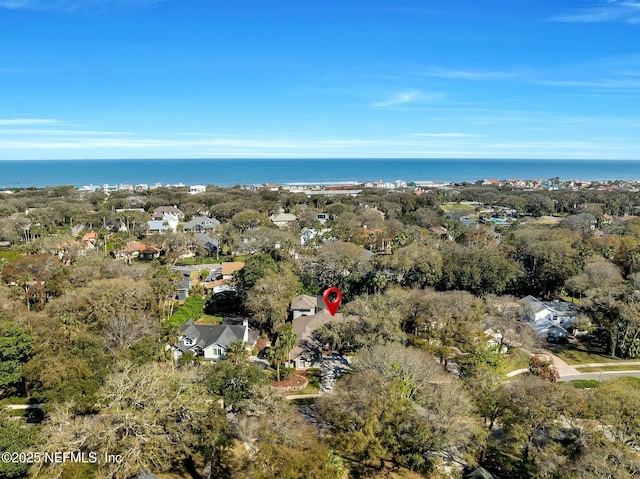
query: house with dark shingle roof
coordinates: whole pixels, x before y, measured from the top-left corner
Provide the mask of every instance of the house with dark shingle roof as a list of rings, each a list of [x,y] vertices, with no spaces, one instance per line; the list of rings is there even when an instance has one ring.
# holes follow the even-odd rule
[[[322,357],[321,350],[321,346],[313,340],[312,335],[315,330],[332,321],[339,321],[343,320],[343,313],[337,313],[333,317],[326,309],[321,309],[313,315],[300,315],[292,320],[292,326],[298,340],[297,346],[292,349],[289,355],[290,359],[289,366],[298,369],[307,369],[313,367],[319,367]]]
[[[239,340],[244,342],[249,346],[253,346],[257,338],[256,332],[250,331],[248,324],[248,320],[244,319],[241,324],[233,324],[225,323],[218,325],[198,325],[190,321],[182,325],[179,330],[180,335],[177,343],[173,347],[173,355],[176,360],[185,352],[189,351],[199,357],[210,360],[217,360],[226,358],[226,350],[231,342]]]

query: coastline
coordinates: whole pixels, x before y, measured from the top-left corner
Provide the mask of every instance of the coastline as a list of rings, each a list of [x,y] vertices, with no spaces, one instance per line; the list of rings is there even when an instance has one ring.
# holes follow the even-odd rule
[[[199,184],[225,187],[240,185],[273,184],[306,186],[317,185],[361,184],[378,181],[393,182],[400,180],[407,182],[473,183],[484,180],[544,180],[553,179],[591,181],[640,180],[640,160],[588,160],[418,159],[223,159],[134,160],[121,159],[115,160],[0,160],[0,189],[70,185],[75,186],[136,184],[189,185]]]

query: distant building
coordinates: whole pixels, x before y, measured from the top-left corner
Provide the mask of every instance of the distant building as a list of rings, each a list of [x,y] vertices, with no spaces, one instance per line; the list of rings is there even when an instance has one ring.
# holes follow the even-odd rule
[[[203,216],[199,216],[192,218],[189,222],[184,223],[183,228],[185,232],[204,233],[209,233],[213,232],[216,228],[220,226],[220,221],[215,218],[211,218]]]
[[[152,215],[153,219],[157,220],[159,219],[163,219],[166,214],[173,216],[180,220],[184,219],[185,213],[174,205],[175,206],[163,206],[157,207],[154,211]]]
[[[280,228],[284,228],[290,225],[295,223],[298,219],[295,215],[288,213],[279,213],[279,214],[271,216],[271,219],[274,224]]]
[[[170,230],[176,232],[179,222],[177,217],[170,214],[164,214],[162,219],[151,220],[147,222],[147,234],[163,234]]]
[[[189,194],[193,194],[192,195],[206,192],[206,186],[202,185],[192,185],[189,190]]]

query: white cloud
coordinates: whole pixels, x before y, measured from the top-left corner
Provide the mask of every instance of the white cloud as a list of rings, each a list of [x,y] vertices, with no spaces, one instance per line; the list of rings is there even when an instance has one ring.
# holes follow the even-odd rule
[[[430,77],[461,80],[478,81],[483,81],[505,79],[521,76],[519,72],[499,71],[465,70],[456,70],[433,67],[425,70],[420,73],[421,76]]]
[[[16,10],[28,10],[57,11],[70,12],[84,10],[89,10],[97,8],[101,9],[107,7],[134,7],[150,5],[168,0],[0,0],[0,8]]]
[[[38,125],[42,125],[59,124],[64,122],[54,119],[27,118],[1,119],[0,117],[0,126],[15,126]]]
[[[481,137],[481,135],[473,134],[458,132],[444,132],[440,133],[414,133],[410,136],[433,138],[476,138]]]
[[[550,18],[549,21],[572,23],[593,23],[612,22],[634,24],[640,23],[640,2],[633,0],[610,0],[605,2],[601,2],[599,6],[580,8],[568,13]]]
[[[409,90],[396,93],[389,98],[385,100],[373,103],[372,106],[378,108],[387,108],[400,107],[420,103],[439,101],[444,99],[444,95],[439,93],[425,94],[418,90]]]

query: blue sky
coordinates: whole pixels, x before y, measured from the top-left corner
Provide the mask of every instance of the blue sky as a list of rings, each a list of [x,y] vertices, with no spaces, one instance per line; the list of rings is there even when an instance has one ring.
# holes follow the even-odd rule
[[[233,0],[0,0],[0,159],[312,157],[499,158],[597,158],[640,159],[640,0]]]

